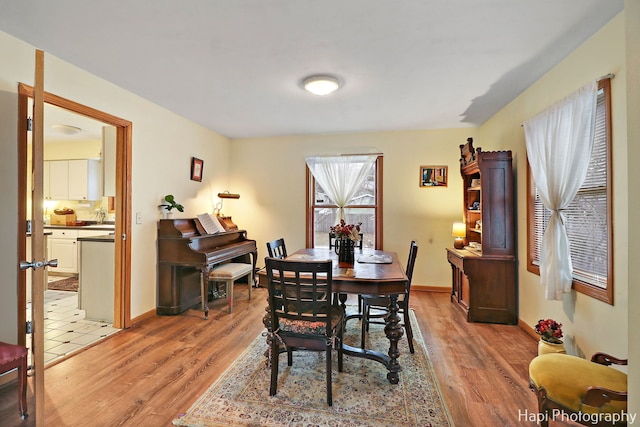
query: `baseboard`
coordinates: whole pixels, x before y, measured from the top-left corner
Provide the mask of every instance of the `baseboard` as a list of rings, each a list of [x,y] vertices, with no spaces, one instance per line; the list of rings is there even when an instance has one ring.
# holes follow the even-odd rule
[[[132,319],[132,324],[138,323],[145,320],[153,317],[156,316],[156,311],[157,310],[153,309],[143,314]]]
[[[530,337],[536,341],[539,341],[539,336],[535,331],[535,329],[528,324],[524,322],[519,318],[518,321],[518,326],[530,336]]]
[[[451,287],[449,286],[434,286],[416,285],[412,285],[411,288],[412,291],[425,292],[432,292],[451,293]]]

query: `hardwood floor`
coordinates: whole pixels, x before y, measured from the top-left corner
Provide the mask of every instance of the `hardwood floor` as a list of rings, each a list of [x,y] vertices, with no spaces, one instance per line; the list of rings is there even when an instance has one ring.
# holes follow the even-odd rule
[[[46,424],[52,426],[168,426],[175,417],[188,409],[264,328],[262,322],[266,298],[266,289],[253,289],[253,300],[247,301],[246,286],[236,287],[233,315],[228,314],[225,300],[210,303],[209,321],[205,321],[200,311],[190,310],[178,316],[155,316],[115,335],[45,370]],[[518,417],[525,412],[536,413],[535,395],[528,389],[528,363],[537,353],[537,343],[517,326],[466,323],[458,308],[449,302],[449,293],[414,292],[411,301],[455,426],[497,426],[536,425],[531,421]],[[0,424],[7,427],[36,425],[32,383],[30,378],[28,397],[29,418],[23,423],[18,416],[17,385],[10,384],[0,389]]]

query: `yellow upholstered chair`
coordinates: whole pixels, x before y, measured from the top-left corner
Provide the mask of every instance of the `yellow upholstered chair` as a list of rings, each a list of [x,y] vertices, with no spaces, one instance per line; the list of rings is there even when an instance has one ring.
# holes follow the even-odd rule
[[[626,365],[628,360],[618,359],[604,353],[595,353],[590,362],[582,358],[565,354],[555,353],[542,355],[534,358],[529,365],[531,388],[537,394],[540,423],[541,427],[547,427],[549,420],[565,418],[587,425],[624,425],[625,414],[627,410],[627,374],[609,366],[613,364]],[[612,423],[614,413],[617,417],[618,423]]]

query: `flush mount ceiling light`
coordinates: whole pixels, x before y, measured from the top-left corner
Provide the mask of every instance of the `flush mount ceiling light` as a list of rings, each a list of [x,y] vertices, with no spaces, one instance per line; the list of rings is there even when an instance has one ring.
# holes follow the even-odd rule
[[[327,95],[335,91],[339,88],[339,82],[337,78],[329,75],[315,75],[305,78],[302,82],[304,89],[311,93],[316,95],[323,96]]]
[[[55,124],[57,125],[52,125],[52,128],[57,131],[63,134],[68,135],[73,135],[79,133],[81,130],[81,128],[75,126],[60,124]]]

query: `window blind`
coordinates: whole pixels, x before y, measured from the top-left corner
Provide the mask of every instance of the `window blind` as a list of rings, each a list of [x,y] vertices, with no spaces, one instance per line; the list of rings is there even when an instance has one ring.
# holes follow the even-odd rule
[[[607,205],[608,149],[606,111],[606,97],[603,89],[599,89],[596,111],[596,126],[591,157],[586,178],[575,198],[563,213],[568,237],[570,242],[574,278],[606,290],[608,281],[609,222]],[[551,213],[543,205],[534,182],[533,192],[534,196],[534,256],[533,263],[539,266],[542,237],[550,219]]]

